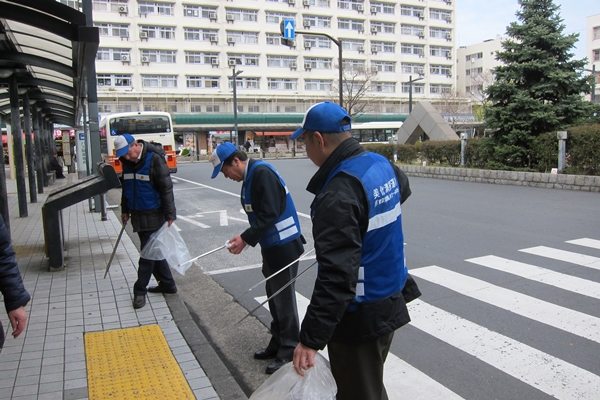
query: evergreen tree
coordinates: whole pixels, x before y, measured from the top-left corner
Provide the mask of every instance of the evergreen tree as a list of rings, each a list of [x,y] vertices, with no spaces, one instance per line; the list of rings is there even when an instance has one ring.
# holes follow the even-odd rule
[[[487,127],[498,129],[491,135],[496,147],[497,162],[516,167],[528,166],[530,162],[529,150],[533,139],[542,133],[561,129],[591,115],[592,104],[582,98],[582,93],[591,93],[591,77],[582,77],[582,72],[587,60],[571,60],[575,55],[571,52],[580,34],[563,35],[564,26],[558,12],[560,7],[555,5],[552,0],[518,0],[521,8],[516,14],[519,22],[512,22],[507,28],[508,39],[502,42],[503,50],[498,53],[497,59],[504,63],[495,69],[496,80],[487,90],[489,105],[485,111]]]

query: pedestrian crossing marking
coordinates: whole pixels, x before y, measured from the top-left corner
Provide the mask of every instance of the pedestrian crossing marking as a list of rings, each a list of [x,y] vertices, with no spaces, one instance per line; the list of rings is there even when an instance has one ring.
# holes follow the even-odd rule
[[[519,251],[531,254],[553,259],[591,268],[600,270],[600,258],[577,253],[543,246],[534,247],[520,250]]]
[[[439,399],[450,400],[464,400],[464,399],[427,375],[390,352],[387,357],[384,367],[384,382],[389,400],[402,400],[406,399],[421,400]],[[303,320],[310,301],[300,293],[296,292],[297,306],[300,323]],[[265,301],[267,297],[263,296],[254,298],[259,304]],[[326,347],[320,354],[329,359]],[[263,306],[268,309],[268,302]]]
[[[568,243],[583,246],[598,249],[600,249],[600,240],[598,240],[587,238],[581,238],[583,239],[578,239],[567,241],[565,242]]]
[[[411,325],[463,351],[517,379],[522,381],[543,392],[558,399],[568,400],[583,399],[600,399],[600,377],[583,369],[503,335],[426,303],[417,299],[409,304],[409,310],[411,317]]]
[[[600,343],[600,318],[551,303],[474,278],[435,266],[411,269],[411,274],[415,276],[445,287],[461,294],[487,303],[533,320],[591,340]]]
[[[491,255],[482,257],[467,259],[466,261],[482,266],[522,277],[534,281],[593,298],[600,299],[600,283],[561,273],[540,267]]]

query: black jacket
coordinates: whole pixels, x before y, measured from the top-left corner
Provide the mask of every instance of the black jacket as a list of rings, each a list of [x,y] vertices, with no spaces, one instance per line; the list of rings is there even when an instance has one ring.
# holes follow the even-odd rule
[[[0,216],[0,291],[3,295],[5,306],[7,313],[27,304],[30,300],[30,296],[24,287],[21,275],[19,271],[14,250],[11,243],[11,239],[7,228],[1,215]]]
[[[176,220],[176,211],[173,192],[173,187],[169,169],[166,163],[164,149],[160,146],[140,140],[138,140],[143,146],[139,162],[128,161],[123,157],[119,158],[124,165],[135,172],[141,168],[149,150],[153,152],[150,168],[149,178],[154,188],[160,195],[162,205],[161,208],[153,210],[130,210],[128,206],[125,191],[122,191],[121,207],[122,213],[131,215],[131,221],[134,232],[145,231],[154,231],[159,229],[167,220]]]
[[[362,252],[362,241],[368,226],[369,204],[360,180],[347,174],[340,173],[333,178],[322,193],[320,193],[331,171],[340,163],[365,151],[355,139],[349,138],[338,146],[313,177],[306,190],[316,195],[313,204],[313,233],[317,257],[320,267],[311,301],[301,327],[300,342],[313,349],[323,349],[329,341],[348,343],[356,343],[370,341],[389,333],[410,321],[404,297],[399,293],[375,303],[361,304],[354,312],[345,312],[348,306],[355,296],[355,291]],[[405,200],[410,193],[407,179],[403,172],[394,166],[401,191],[401,201]]]
[[[251,192],[252,208],[256,216],[256,221],[240,235],[245,242],[253,248],[266,233],[277,221],[280,215],[284,213],[286,206],[286,195],[285,188],[282,186],[276,173],[266,166],[260,165],[255,168],[253,174]],[[262,249],[262,254],[269,265],[286,265],[298,257],[303,253],[302,236],[297,239],[280,246],[275,246],[268,249]],[[249,170],[256,161],[255,159],[248,159],[247,171]]]

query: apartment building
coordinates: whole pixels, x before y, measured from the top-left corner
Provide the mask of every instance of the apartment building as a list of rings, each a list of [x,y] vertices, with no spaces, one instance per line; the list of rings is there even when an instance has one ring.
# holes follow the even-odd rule
[[[498,36],[494,39],[489,39],[477,44],[469,46],[462,46],[457,49],[457,65],[456,63],[457,75],[456,88],[458,93],[470,98],[477,103],[481,103],[485,97],[484,89],[492,83],[494,79],[492,70],[502,63],[496,60],[496,53],[502,50],[501,42],[506,38]]]
[[[596,75],[594,89],[594,93],[588,97],[593,101],[600,103],[600,14],[587,16],[586,23],[586,55],[588,59],[588,63],[586,67],[587,73],[591,73]]]
[[[165,1],[93,0],[93,19],[101,34],[96,66],[100,113],[143,110],[164,110],[174,112],[233,113],[232,77],[235,66],[238,112],[303,112],[314,102],[338,98],[338,48],[332,40],[314,33],[324,33],[341,41],[344,70],[363,69],[372,81],[368,97],[372,113],[407,113],[409,92],[412,86],[413,101],[426,99],[435,103],[441,93],[451,91],[454,84],[455,5],[452,0],[412,0],[390,1],[336,0],[181,0]],[[297,34],[292,46],[282,45],[281,20],[295,20]],[[410,78],[423,78],[409,85]]]

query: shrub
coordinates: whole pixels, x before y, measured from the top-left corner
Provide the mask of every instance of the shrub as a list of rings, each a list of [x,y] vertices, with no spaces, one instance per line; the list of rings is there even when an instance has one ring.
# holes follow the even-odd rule
[[[183,148],[180,153],[180,156],[188,156],[190,155],[190,151],[187,148]]]

